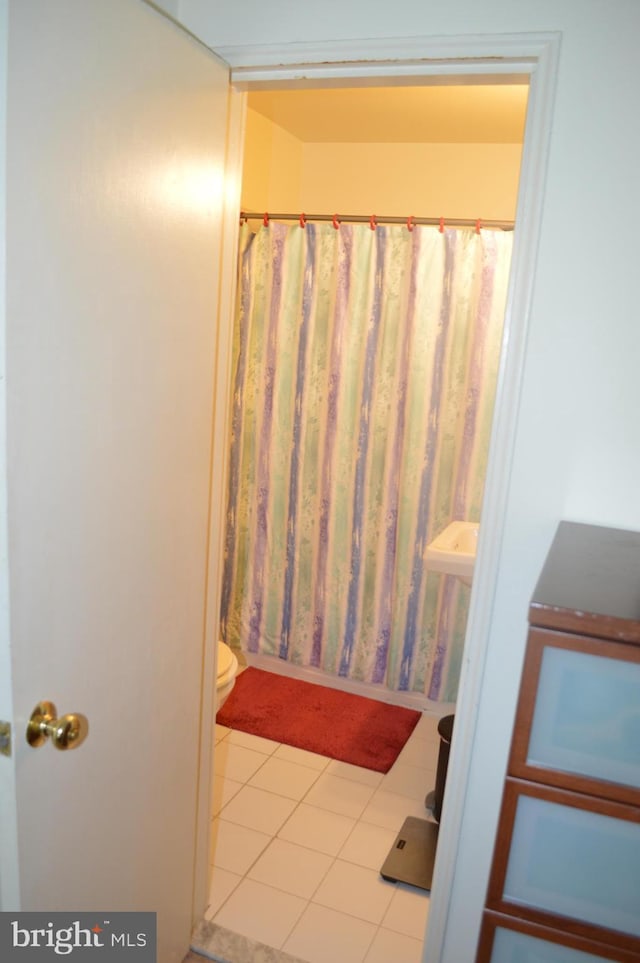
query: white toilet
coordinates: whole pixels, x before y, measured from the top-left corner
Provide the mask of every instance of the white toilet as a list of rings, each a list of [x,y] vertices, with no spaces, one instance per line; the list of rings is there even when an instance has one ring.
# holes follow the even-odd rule
[[[217,671],[216,694],[216,712],[219,711],[234,687],[236,677],[238,670],[238,661],[235,655],[229,646],[220,639],[218,645]]]

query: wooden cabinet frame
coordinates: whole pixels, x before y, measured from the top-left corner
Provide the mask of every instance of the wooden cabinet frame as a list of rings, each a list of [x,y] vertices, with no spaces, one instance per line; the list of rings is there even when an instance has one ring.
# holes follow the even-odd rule
[[[504,791],[497,838],[486,903],[487,908],[498,913],[521,917],[535,923],[552,928],[561,927],[564,932],[597,943],[605,938],[608,945],[632,952],[640,959],[640,937],[548,911],[510,900],[503,895],[518,802],[523,795],[548,802],[635,823],[640,825],[640,809],[606,799],[587,797],[581,794],[507,777]]]
[[[605,698],[603,705],[617,722],[616,707],[631,709],[630,719],[636,719],[635,690],[615,689],[582,687],[582,678],[608,672],[612,687],[619,684],[621,675],[610,660],[633,666],[629,685],[637,685],[640,660],[640,533],[561,521],[538,582],[529,609],[529,633],[513,735],[476,963],[492,963],[497,929],[508,930],[619,963],[640,963],[640,936],[575,916],[576,911],[589,915],[589,898],[594,907],[598,900],[590,893],[582,911],[571,905],[571,885],[562,909],[538,908],[535,890],[526,891],[534,877],[535,821],[521,824],[528,832],[518,842],[514,880],[519,874],[522,899],[508,898],[504,893],[519,800],[525,797],[640,826],[640,788],[637,784],[634,732],[617,732],[613,744],[602,743],[597,752],[584,731],[574,744],[565,734],[590,715],[579,710],[598,705],[597,693]],[[576,654],[575,667],[568,670],[560,655],[545,662],[544,655],[551,650]],[[640,903],[635,870],[630,877],[631,894]],[[576,719],[553,709],[560,706],[577,709]],[[585,655],[603,659],[602,666],[592,667]],[[534,737],[536,761],[529,761],[532,732]],[[617,866],[604,860],[607,872],[617,872]],[[565,892],[559,878],[558,899]],[[572,766],[583,766],[583,772],[571,771]],[[536,706],[547,715],[536,717]],[[542,700],[539,691],[544,670]]]
[[[640,955],[634,952],[606,945],[578,935],[549,928],[522,918],[517,918],[490,910],[485,910],[476,959],[476,963],[491,963],[496,930],[501,929],[511,930],[540,940],[601,957],[614,963],[639,963]]]
[[[552,768],[529,764],[527,760],[543,656],[548,647],[640,664],[640,646],[550,630],[532,626],[529,633],[528,642],[508,767],[508,772],[516,777],[605,798],[640,807],[640,788]]]

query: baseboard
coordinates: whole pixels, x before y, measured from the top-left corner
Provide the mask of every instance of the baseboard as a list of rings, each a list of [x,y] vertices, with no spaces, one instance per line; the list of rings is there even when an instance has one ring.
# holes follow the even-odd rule
[[[250,666],[285,676],[329,687],[359,695],[389,704],[414,709],[424,713],[440,716],[454,712],[456,703],[435,702],[423,694],[412,692],[399,692],[383,687],[342,678],[312,667],[299,666],[272,656],[243,652],[239,660]]]

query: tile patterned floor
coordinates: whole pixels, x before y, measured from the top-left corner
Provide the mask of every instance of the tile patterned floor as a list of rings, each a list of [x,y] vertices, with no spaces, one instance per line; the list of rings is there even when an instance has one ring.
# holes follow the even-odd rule
[[[429,907],[428,894],[418,888],[383,881],[378,871],[406,816],[428,817],[423,798],[434,785],[439,743],[437,717],[424,715],[389,773],[384,775],[217,725],[211,857],[212,880],[205,920],[311,963],[420,963]]]

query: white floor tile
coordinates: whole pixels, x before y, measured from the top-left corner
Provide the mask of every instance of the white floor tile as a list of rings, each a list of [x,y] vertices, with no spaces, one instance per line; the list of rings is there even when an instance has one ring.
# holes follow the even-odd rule
[[[376,931],[375,925],[312,903],[307,908],[291,935],[282,948],[286,952],[312,963],[362,963]]]
[[[211,858],[213,872],[206,918],[244,935],[313,963],[420,963],[429,905],[427,892],[383,881],[378,873],[406,816],[429,818],[423,798],[433,786],[441,737],[437,733],[438,717],[423,715],[392,769],[387,775],[216,725],[216,740]]]
[[[228,737],[216,746],[214,758],[215,775],[241,782],[246,782],[265,762],[268,757],[264,754],[241,746],[230,744]]]
[[[230,872],[214,865],[211,879],[208,900],[208,905],[204,915],[206,919],[211,920],[215,914],[231,893],[242,880],[242,876],[236,873]]]
[[[212,815],[215,816],[219,814],[222,809],[243,787],[243,783],[239,782],[219,776],[215,776],[212,797]]]
[[[381,928],[377,931],[373,942],[365,958],[365,963],[421,963],[423,947],[423,942],[399,933]]]
[[[324,770],[327,766],[330,760],[326,757],[313,752],[282,744],[276,751],[275,756],[282,759],[319,770]]]
[[[296,801],[247,785],[241,789],[225,807],[224,812],[224,819],[237,824],[274,836],[295,809]]]
[[[281,948],[305,909],[306,904],[305,900],[249,879],[245,880],[239,884],[214,918],[214,922],[231,930],[275,948]]]
[[[264,764],[249,781],[249,784],[295,800],[301,800],[320,775],[319,770],[288,761],[282,758],[271,757]]]
[[[392,830],[371,824],[358,822],[339,853],[339,858],[371,869],[379,871],[391,848],[396,838],[397,833]]]
[[[433,771],[437,768],[437,762],[439,747],[434,741],[412,737],[405,745],[401,751],[394,765],[390,771],[398,764],[415,766]]]
[[[270,844],[249,872],[250,878],[306,899],[310,899],[326,874],[333,860],[331,856],[276,838]]]
[[[269,835],[218,818],[213,821],[212,829],[211,850],[212,855],[211,862],[216,866],[241,875],[245,875],[255,861],[272,839]]]
[[[331,760],[326,770],[327,773],[377,788],[383,779],[383,774],[366,768],[356,766],[337,760]]]
[[[383,927],[403,934],[422,941],[425,934],[430,902],[427,892],[402,884],[397,884],[396,889],[388,909],[382,921]]]
[[[283,839],[329,855],[337,855],[355,824],[355,820],[329,811],[301,803],[280,830],[278,836]]]
[[[441,718],[451,713],[444,713],[440,715],[423,713],[411,736],[429,740],[437,743],[440,739],[437,728]]]
[[[239,746],[269,755],[276,751],[281,743],[238,730],[231,730],[226,740],[231,744]]]
[[[415,800],[424,802],[425,796],[435,785],[435,775],[430,771],[414,766],[402,764],[397,762],[384,777],[379,788],[383,791],[403,795]]]
[[[305,803],[358,819],[363,812],[374,791],[374,787],[326,773],[322,773],[305,797]]]
[[[364,822],[375,824],[398,832],[407,816],[414,816],[418,818],[428,818],[428,813],[424,806],[424,798],[421,802],[399,794],[387,792],[383,790],[377,790],[372,797],[360,818]]]
[[[396,884],[384,881],[376,871],[337,859],[331,867],[313,897],[312,902],[346,913],[372,923],[379,924],[388,908],[396,888]]]

